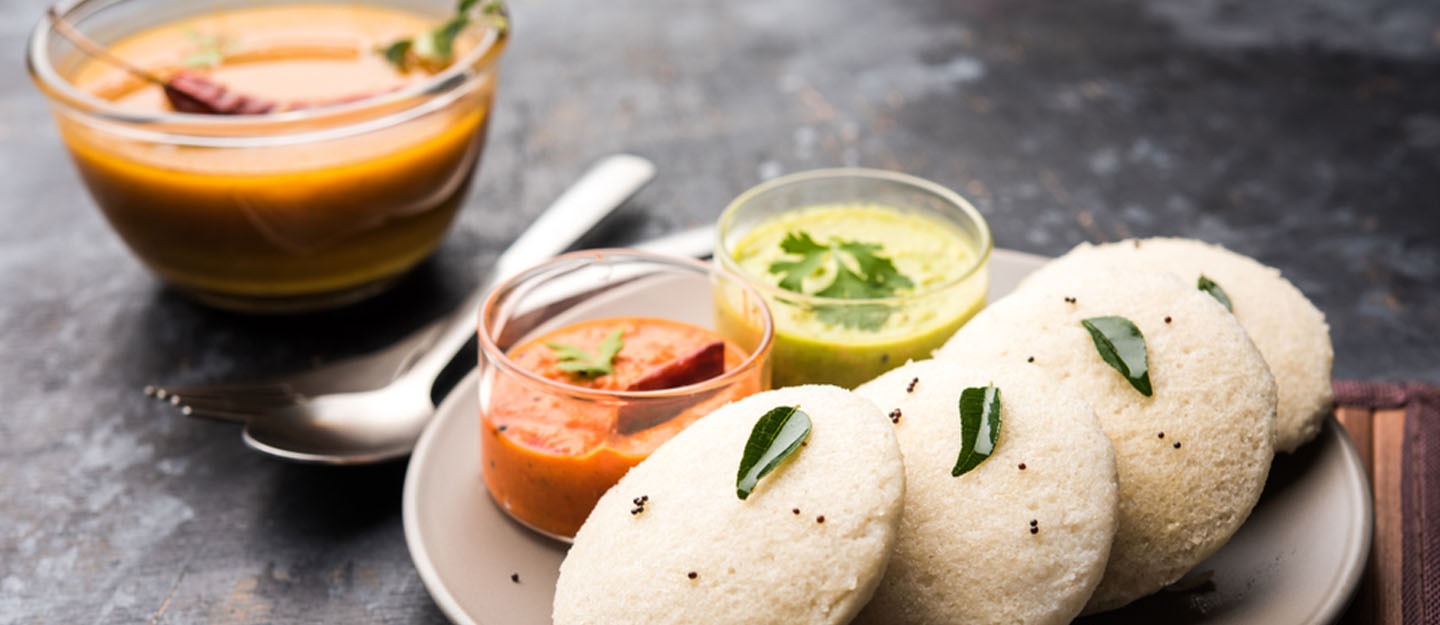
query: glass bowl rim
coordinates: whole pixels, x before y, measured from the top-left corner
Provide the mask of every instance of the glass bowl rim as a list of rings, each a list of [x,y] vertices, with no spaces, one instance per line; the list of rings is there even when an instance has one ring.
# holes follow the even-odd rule
[[[654,253],[630,248],[603,248],[567,253],[538,264],[504,281],[493,289],[482,304],[477,320],[477,334],[482,357],[479,366],[483,368],[488,362],[495,365],[502,371],[517,375],[525,382],[582,400],[613,402],[629,402],[668,399],[722,388],[739,380],[757,367],[764,366],[773,346],[775,330],[773,316],[763,295],[750,281],[716,264],[685,257]],[[647,391],[634,391],[594,389],[569,384],[539,375],[513,361],[498,345],[490,334],[487,323],[501,295],[511,292],[520,284],[568,268],[578,269],[613,260],[632,262],[639,261],[692,271],[701,276],[721,276],[739,286],[750,295],[761,314],[762,324],[759,344],[736,366],[717,376],[690,385]]]
[[[879,304],[897,306],[931,297],[961,285],[985,267],[994,249],[993,235],[985,218],[967,199],[948,187],[921,177],[888,170],[853,167],[808,170],[776,177],[748,189],[729,203],[718,220],[714,257],[725,269],[743,276],[766,295],[779,301],[810,306],[855,306]],[[880,298],[850,299],[825,297],[785,290],[743,269],[724,242],[739,208],[760,195],[791,185],[840,178],[848,178],[897,183],[930,193],[958,208],[978,228],[981,246],[972,263],[961,273],[941,283],[906,294]]]
[[[274,145],[277,138],[285,138],[283,144],[317,141],[358,134],[395,125],[444,107],[467,86],[485,76],[498,62],[509,36],[510,29],[484,25],[485,35],[476,47],[438,73],[399,89],[339,104],[260,115],[223,115],[169,112],[139,112],[118,107],[77,87],[59,73],[51,61],[47,50],[55,31],[48,18],[42,17],[30,33],[26,48],[26,65],[30,76],[51,103],[104,121],[126,125],[124,134],[159,142],[201,145],[211,147],[250,147],[258,141],[263,145]],[[98,11],[132,0],[59,0],[52,6],[62,17],[68,19],[83,8]],[[377,114],[354,120],[340,120],[333,128],[293,130],[288,127],[305,122],[323,122],[372,111]],[[206,129],[220,131],[248,130],[244,136],[206,134],[145,127],[159,124],[171,124],[186,129]],[[499,4],[508,24],[510,20],[506,0],[493,0]],[[413,104],[389,111],[396,102],[417,99]],[[279,5],[302,3],[297,0]]]

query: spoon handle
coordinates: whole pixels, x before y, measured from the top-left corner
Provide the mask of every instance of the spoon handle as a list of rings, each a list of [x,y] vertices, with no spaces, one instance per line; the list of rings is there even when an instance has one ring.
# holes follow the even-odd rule
[[[653,178],[656,170],[653,163],[639,156],[620,154],[602,159],[551,204],[500,256],[493,267],[489,282],[496,284],[540,262],[562,253],[588,232],[604,217],[612,212]]]
[[[531,266],[565,251],[593,227],[652,179],[655,173],[655,165],[646,158],[621,153],[602,159],[550,205],[500,256],[478,286],[458,309],[449,316],[441,333],[416,361],[408,374],[432,381],[457,352],[476,332],[477,315],[481,305],[493,286]]]

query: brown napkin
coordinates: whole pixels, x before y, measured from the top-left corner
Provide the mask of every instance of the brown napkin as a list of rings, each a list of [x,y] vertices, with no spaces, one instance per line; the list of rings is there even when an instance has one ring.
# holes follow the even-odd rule
[[[1440,623],[1440,388],[1420,383],[1391,383],[1341,380],[1335,382],[1336,416],[1355,443],[1370,478],[1375,511],[1374,539],[1364,580],[1342,623],[1361,625],[1416,625]]]

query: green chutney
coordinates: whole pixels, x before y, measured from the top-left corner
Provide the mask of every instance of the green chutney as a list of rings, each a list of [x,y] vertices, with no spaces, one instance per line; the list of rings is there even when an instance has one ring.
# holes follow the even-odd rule
[[[774,317],[775,340],[772,352],[773,378],[775,387],[812,383],[827,383],[852,388],[910,360],[925,359],[984,306],[989,274],[978,242],[959,227],[939,217],[874,204],[846,203],[805,207],[771,216],[744,233],[728,254],[743,275],[761,285]],[[781,244],[788,234],[804,232],[822,245],[838,240],[881,245],[876,254],[890,259],[897,270],[914,284],[885,299],[836,299],[807,296],[780,288],[781,275],[769,271],[772,262],[797,259],[783,250]],[[828,321],[816,312],[824,306],[878,305],[889,306],[889,313],[878,326],[861,327]],[[833,278],[833,271],[818,271],[805,279],[805,292],[812,293]],[[720,305],[721,329],[743,323]]]

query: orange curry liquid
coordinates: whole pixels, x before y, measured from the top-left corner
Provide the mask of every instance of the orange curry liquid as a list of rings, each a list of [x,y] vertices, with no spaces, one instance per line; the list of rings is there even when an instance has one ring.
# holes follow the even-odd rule
[[[756,367],[712,393],[661,390],[659,398],[643,400],[597,396],[589,390],[621,391],[650,370],[717,340],[725,340],[725,366],[727,373],[746,359],[747,353],[711,330],[665,319],[630,317],[592,320],[567,326],[514,347],[507,355],[520,367],[561,385],[542,384],[513,375],[497,374],[488,407],[481,410],[482,473],[491,495],[510,515],[542,532],[561,537],[573,536],[600,498],[610,487],[658,446],[708,412],[724,404],[762,390],[764,368]],[[613,362],[614,373],[591,378],[560,370],[554,350],[545,343],[570,344],[592,352],[616,328],[622,329],[623,345]],[[672,409],[677,416],[654,427],[627,434],[616,431],[616,420],[623,403],[661,410]]]
[[[405,121],[329,139],[290,140],[245,147],[205,147],[132,137],[79,115],[56,111],[60,130],[91,193],[111,224],[142,261],[169,282],[195,293],[264,299],[336,292],[392,279],[428,255],[442,238],[459,207],[477,165],[493,95],[494,73],[453,101]],[[282,102],[324,102],[394,91],[429,77],[421,71],[400,72],[373,50],[377,45],[430,30],[443,18],[351,3],[260,7],[207,15],[153,27],[108,46],[116,54],[165,75],[218,49],[224,60],[198,69],[232,91]],[[88,61],[70,76],[75,85],[128,111],[169,112],[161,89],[99,62]],[[285,132],[333,131],[354,120],[344,119],[299,123]],[[226,116],[233,135],[248,136],[247,124],[273,115]],[[457,42],[458,54],[474,48],[476,41]],[[395,107],[414,106],[419,100],[404,100]]]

